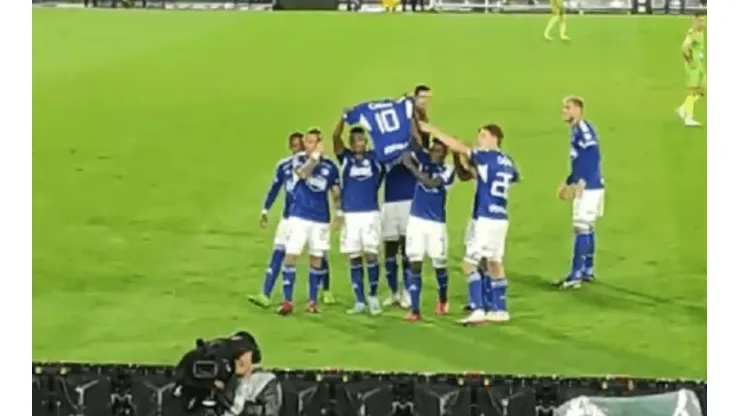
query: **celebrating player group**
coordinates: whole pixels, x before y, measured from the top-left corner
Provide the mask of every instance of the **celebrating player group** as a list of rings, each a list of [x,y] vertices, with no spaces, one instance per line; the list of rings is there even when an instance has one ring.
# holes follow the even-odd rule
[[[282,271],[283,299],[277,312],[286,315],[293,313],[293,290],[296,279],[296,259],[307,250],[309,259],[307,312],[319,313],[319,293],[323,288],[322,303],[334,303],[329,288],[329,266],[327,259],[332,227],[340,232],[340,252],[348,258],[355,303],[346,313],[378,315],[386,308],[396,305],[410,310],[405,320],[415,322],[421,320],[422,268],[425,258],[429,258],[437,283],[436,315],[448,315],[448,240],[446,208],[448,191],[455,181],[476,181],[473,209],[464,241],[465,251],[462,267],[468,287],[467,315],[458,322],[467,325],[510,321],[507,299],[508,283],[503,263],[509,226],[508,213],[509,189],[521,180],[516,164],[502,149],[504,134],[499,124],[487,124],[479,128],[474,145],[470,145],[430,124],[426,113],[432,94],[430,87],[417,86],[412,97],[365,102],[344,110],[333,131],[331,147],[337,163],[324,153],[324,141],[319,130],[313,129],[304,134],[294,133],[288,138],[291,155],[278,162],[273,182],[265,202],[260,225],[267,226],[267,214],[282,187],[286,193],[283,214],[277,228],[273,252],[260,293],[248,298],[253,303],[267,308],[278,276]],[[571,171],[556,193],[560,199],[572,201],[572,218],[575,237],[570,273],[554,284],[562,288],[573,288],[594,280],[595,222],[603,213],[604,187],[601,171],[598,137],[592,125],[583,119],[584,100],[571,95],[562,101],[563,120],[570,126],[570,149]],[[382,301],[379,297],[381,252],[389,296]],[[446,164],[448,153],[452,153],[454,164]],[[381,204],[378,195],[382,186],[385,194]],[[351,127],[345,141],[345,126]],[[332,225],[330,200],[334,207]]]

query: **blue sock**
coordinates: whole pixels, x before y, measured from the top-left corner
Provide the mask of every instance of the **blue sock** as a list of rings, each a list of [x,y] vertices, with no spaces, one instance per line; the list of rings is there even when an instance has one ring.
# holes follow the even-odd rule
[[[568,277],[571,280],[580,280],[582,277],[582,272],[584,267],[585,257],[588,247],[588,235],[583,233],[579,233],[575,236],[571,271]]]
[[[378,293],[379,277],[380,269],[379,271],[379,266],[377,262],[367,263],[367,268],[369,284],[370,288],[369,289],[369,295],[372,297],[376,297]]]
[[[411,284],[410,279],[410,264],[407,258],[403,257],[402,260],[402,271],[403,277],[404,289],[408,290],[409,285]]]
[[[443,303],[447,303],[448,287],[448,276],[446,268],[436,268],[435,271],[438,287],[438,300]]]
[[[284,301],[292,302],[293,298],[293,291],[296,275],[296,270],[295,266],[283,266],[282,275],[283,273],[283,295]]]
[[[587,276],[595,276],[594,265],[595,243],[595,231],[591,230],[588,234],[587,232],[588,249],[586,253],[584,265],[584,274]]]
[[[492,305],[494,311],[503,312],[507,311],[507,305],[506,301],[508,285],[508,280],[504,277],[496,278],[491,279]]]
[[[397,274],[398,270],[398,266],[397,261],[395,257],[390,257],[385,259],[385,263],[386,277],[389,288],[394,296],[398,291],[398,276]]]
[[[468,286],[468,293],[469,303],[472,309],[474,310],[483,308],[483,302],[482,277],[478,271],[474,271],[467,276]]]
[[[326,254],[322,259],[321,266],[320,268],[323,273],[322,277],[323,289],[323,290],[328,291],[330,290],[330,274],[328,260],[327,258],[328,254]]]
[[[270,261],[265,273],[263,287],[263,294],[268,297],[270,297],[280,271],[285,254],[284,247],[275,247],[271,255]]]
[[[422,286],[421,275],[415,274],[409,270],[408,277],[409,284],[407,288],[409,292],[411,300],[411,310],[413,313],[420,314],[420,297]]]
[[[358,265],[350,265],[350,274],[353,291],[355,296],[356,302],[364,304],[366,303],[364,288],[363,264]]]
[[[318,299],[318,293],[324,277],[323,270],[319,269],[310,268],[308,277],[309,281],[309,302],[317,303]]]
[[[483,281],[482,286],[483,296],[482,294],[483,305],[483,309],[487,312],[493,310],[494,301],[493,296],[492,284],[492,280],[490,276],[484,274],[482,277]]]

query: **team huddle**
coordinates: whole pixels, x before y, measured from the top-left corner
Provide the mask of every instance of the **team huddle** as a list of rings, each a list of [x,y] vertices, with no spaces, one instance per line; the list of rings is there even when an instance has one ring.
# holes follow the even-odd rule
[[[447,192],[456,180],[476,182],[473,209],[464,240],[465,254],[462,267],[468,286],[467,315],[458,322],[467,325],[510,321],[507,303],[508,282],[503,263],[509,226],[508,213],[509,189],[522,180],[513,159],[501,150],[504,135],[500,126],[489,123],[478,130],[475,146],[471,146],[430,124],[426,113],[432,93],[427,86],[418,86],[412,96],[362,103],[343,111],[332,134],[332,148],[338,164],[324,154],[324,142],[318,128],[289,136],[290,156],[278,162],[274,179],[262,210],[261,225],[267,226],[267,214],[282,188],[285,192],[285,203],[261,293],[248,297],[252,303],[268,308],[278,276],[282,270],[283,299],[277,312],[285,316],[292,313],[297,258],[307,249],[309,258],[307,312],[319,313],[319,292],[323,303],[332,303],[328,257],[331,228],[340,229],[340,252],[348,257],[355,304],[347,313],[380,315],[384,309],[396,305],[410,310],[405,320],[412,322],[421,320],[422,265],[428,257],[437,281],[436,315],[449,313],[448,274]],[[563,100],[563,119],[571,128],[571,171],[558,190],[558,197],[573,203],[574,248],[570,274],[554,284],[562,288],[575,288],[594,279],[594,224],[603,213],[604,187],[601,171],[598,138],[592,126],[582,118],[583,100],[572,96]],[[379,297],[381,251],[384,256],[385,280],[391,295],[381,301]],[[446,164],[448,153],[452,153],[453,165]],[[381,205],[378,194],[382,186],[384,197]],[[332,225],[330,199],[335,208]],[[345,126],[351,126],[346,140],[344,136]]]

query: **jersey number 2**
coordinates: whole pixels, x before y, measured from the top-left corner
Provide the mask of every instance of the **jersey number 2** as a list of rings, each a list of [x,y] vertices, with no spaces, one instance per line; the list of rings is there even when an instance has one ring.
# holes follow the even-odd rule
[[[504,172],[497,172],[495,176],[495,180],[491,184],[491,195],[495,197],[499,197],[505,199],[507,199],[509,187],[514,176],[512,173]]]

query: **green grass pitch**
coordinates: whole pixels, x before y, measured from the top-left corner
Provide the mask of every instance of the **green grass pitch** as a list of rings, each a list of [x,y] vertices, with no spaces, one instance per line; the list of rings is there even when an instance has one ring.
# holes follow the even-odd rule
[[[706,378],[706,131],[685,129],[672,111],[684,98],[680,44],[691,19],[576,16],[569,18],[570,45],[541,39],[547,16],[421,15],[33,10],[33,357],[37,360],[173,363],[196,337],[218,336],[242,328],[255,332],[263,345],[267,364],[292,368],[321,367],[434,371],[478,371],[526,374],[619,374]],[[403,322],[395,309],[378,318],[345,316],[351,298],[347,261],[332,251],[333,290],[341,302],[315,317],[301,313],[286,319],[248,305],[245,295],[259,289],[274,233],[258,229],[258,215],[277,160],[286,155],[286,134],[315,125],[330,131],[342,108],[364,99],[400,94],[421,81],[434,87],[431,120],[451,132],[471,140],[478,125],[491,121],[503,124],[506,134],[505,147],[518,163],[525,181],[511,191],[512,220],[507,257],[513,318],[509,325],[463,328],[432,315],[436,282],[426,274],[423,307],[429,319],[416,325]],[[571,247],[569,207],[554,197],[568,167],[568,130],[559,120],[560,99],[571,92],[585,97],[587,114],[600,133],[607,185],[606,216],[599,222],[597,267],[600,281],[577,292],[554,292],[547,284],[567,272]],[[451,293],[455,313],[466,298],[460,267],[463,233],[470,210],[473,184],[456,184],[450,197]],[[297,301],[305,297],[306,267],[300,266]],[[705,106],[700,102],[696,118],[705,120]],[[276,206],[270,217],[274,227],[280,213]]]

